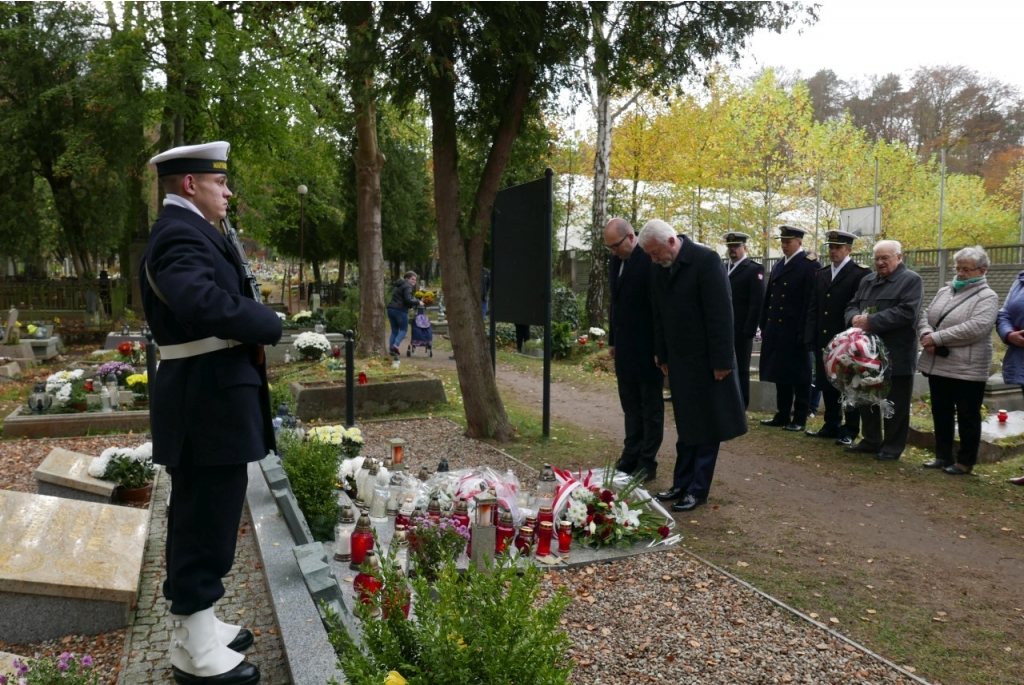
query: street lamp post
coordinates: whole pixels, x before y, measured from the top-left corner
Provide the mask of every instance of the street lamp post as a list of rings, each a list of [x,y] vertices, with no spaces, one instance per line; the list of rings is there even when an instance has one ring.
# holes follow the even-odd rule
[[[308,191],[306,185],[299,185],[297,191],[300,197],[300,248],[299,283],[300,294],[299,295],[299,307],[302,308],[305,293],[304,284],[304,198]]]

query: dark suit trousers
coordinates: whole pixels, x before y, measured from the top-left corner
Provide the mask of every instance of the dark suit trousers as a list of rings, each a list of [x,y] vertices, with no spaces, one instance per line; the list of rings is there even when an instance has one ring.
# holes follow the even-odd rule
[[[663,382],[637,382],[619,379],[618,388],[621,407],[624,413],[625,435],[622,452],[618,465],[619,469],[629,472],[638,466],[651,471],[657,468],[656,458],[663,439],[664,417]]]
[[[677,456],[673,476],[673,488],[679,488],[699,499],[708,498],[718,455],[720,443],[712,443],[692,445],[684,445],[681,440],[676,443]]]
[[[909,423],[910,405],[913,387],[913,376],[894,376],[891,380],[891,388],[887,398],[893,404],[894,412],[892,417],[883,419],[877,406],[860,407],[864,443],[873,446],[879,446],[879,451],[899,457],[905,448],[909,431]],[[883,421],[884,423],[884,439],[883,436]]]
[[[745,408],[749,408],[750,390],[750,371],[752,352],[753,337],[741,336],[735,337],[734,344],[738,370],[738,378]]]
[[[852,439],[856,438],[860,429],[860,415],[857,408],[845,407],[841,404],[841,393],[828,381],[820,354],[816,354],[816,360],[815,381],[816,385],[821,391],[824,407],[824,427],[833,428]]]
[[[778,420],[805,426],[809,412],[810,392],[810,384],[786,384],[776,383],[777,406],[778,410],[775,416]]]
[[[950,464],[954,462],[954,425],[959,429],[960,447],[956,455],[955,461],[972,468],[977,462],[982,430],[981,406],[983,401],[986,381],[970,381],[932,375],[928,378],[931,397],[931,406],[934,425],[936,445],[935,450],[936,458]]]
[[[167,575],[163,585],[164,597],[171,601],[170,614],[190,615],[210,607],[226,593],[222,580],[230,571],[234,561],[237,537],[248,480],[246,463],[236,465],[168,467],[172,488],[167,520],[166,546],[165,550]]]

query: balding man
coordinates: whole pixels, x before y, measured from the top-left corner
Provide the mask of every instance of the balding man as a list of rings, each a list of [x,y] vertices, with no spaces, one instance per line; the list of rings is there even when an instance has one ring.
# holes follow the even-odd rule
[[[729,283],[720,256],[715,252],[678,234],[664,221],[654,220],[647,223],[639,235],[639,244],[656,265],[651,286],[654,309],[654,345],[659,364],[669,379],[678,438],[676,446],[677,455],[671,488],[656,495],[662,501],[678,500],[672,507],[672,511],[689,511],[706,502],[709,493],[721,442],[743,435],[747,430],[745,410],[738,382],[733,342],[733,319]]]
[[[905,447],[909,430],[909,414],[918,350],[916,327],[923,299],[923,285],[921,277],[902,264],[902,245],[892,239],[877,242],[873,250],[875,272],[864,277],[846,310],[847,323],[868,333],[877,334],[888,349],[891,372],[891,388],[887,399],[893,404],[893,416],[884,419],[884,438],[883,433],[883,420],[878,406],[860,407],[863,439],[859,443],[847,447],[847,451],[874,454],[878,460],[899,460]]]
[[[664,424],[663,375],[654,360],[652,303],[650,297],[651,259],[642,249],[636,249],[636,236],[630,223],[620,218],[613,218],[604,229],[604,241],[611,254],[609,273],[610,294],[609,337],[609,354],[614,360],[620,403],[624,414],[625,434],[622,453],[616,466],[618,470],[632,474],[642,471],[645,482],[656,478],[657,468],[656,458],[662,442]]]

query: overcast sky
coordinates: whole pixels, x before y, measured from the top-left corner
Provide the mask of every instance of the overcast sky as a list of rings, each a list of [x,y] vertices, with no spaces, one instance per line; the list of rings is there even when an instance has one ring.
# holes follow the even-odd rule
[[[798,70],[807,78],[822,68],[832,69],[842,80],[863,79],[870,75],[892,73],[907,77],[920,66],[964,65],[978,72],[1016,86],[1024,93],[1024,3],[1020,0],[933,0],[928,2],[907,0],[819,0],[819,21],[811,26],[796,26],[779,35],[768,31],[759,31],[748,44],[747,55],[740,63],[740,71],[747,75],[767,66],[782,66],[792,73]]]

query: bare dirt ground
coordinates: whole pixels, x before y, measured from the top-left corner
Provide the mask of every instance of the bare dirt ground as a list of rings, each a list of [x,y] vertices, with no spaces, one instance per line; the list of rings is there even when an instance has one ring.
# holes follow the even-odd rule
[[[1017,663],[1024,655],[1024,490],[983,475],[955,478],[919,468],[929,455],[910,449],[899,463],[883,463],[846,452],[831,442],[760,426],[755,415],[749,415],[750,433],[722,446],[709,504],[676,518],[690,550],[901,665],[936,683],[1024,683]],[[588,383],[552,384],[552,419],[571,423],[617,444],[622,438],[621,412],[614,388]],[[499,365],[498,378],[502,396],[541,409],[540,375]],[[667,405],[665,438],[659,455],[658,489],[670,487],[676,434]],[[433,358],[407,360],[420,368],[455,368],[447,353],[438,350]],[[986,487],[984,499],[971,495]]]

